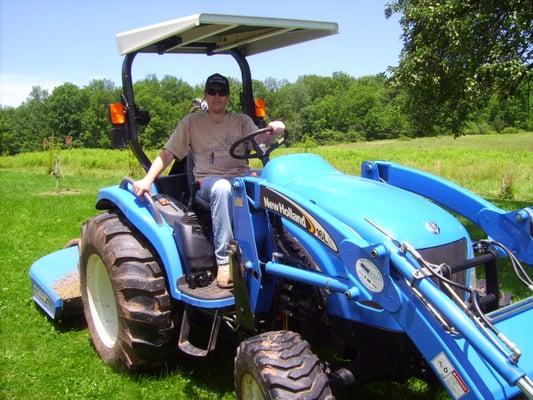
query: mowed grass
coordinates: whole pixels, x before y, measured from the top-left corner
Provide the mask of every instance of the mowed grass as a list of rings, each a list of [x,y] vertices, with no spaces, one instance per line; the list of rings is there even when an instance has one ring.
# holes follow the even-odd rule
[[[55,179],[48,174],[49,154],[45,152],[0,158],[0,399],[234,399],[232,379],[233,346],[223,346],[207,360],[178,359],[177,366],[156,374],[139,375],[116,372],[104,365],[92,348],[87,330],[75,325],[62,326],[52,323],[33,305],[28,272],[30,265],[39,258],[62,247],[70,238],[79,237],[81,224],[96,213],[94,206],[99,188],[119,183],[123,176],[139,177],[142,173],[128,151],[94,150],[66,150],[61,152],[62,169],[61,191],[55,194]],[[438,174],[470,189],[506,209],[513,209],[533,204],[533,133],[512,135],[417,139],[406,141],[385,141],[320,147],[312,149],[294,148],[278,150],[275,155],[306,151],[320,154],[342,171],[358,174],[362,160],[390,160]],[[447,398],[441,390],[428,387],[419,381],[411,380],[404,384],[377,384],[355,389],[343,398],[391,398],[406,399]]]

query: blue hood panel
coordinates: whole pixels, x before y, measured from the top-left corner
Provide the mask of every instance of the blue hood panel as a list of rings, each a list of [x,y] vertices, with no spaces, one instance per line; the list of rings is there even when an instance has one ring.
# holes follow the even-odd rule
[[[273,159],[264,168],[261,177],[276,185],[283,187],[308,199],[352,228],[363,238],[371,242],[376,230],[365,219],[369,220],[385,230],[400,242],[407,241],[418,249],[433,247],[452,242],[468,236],[463,226],[449,213],[427,199],[420,196],[384,183],[341,173],[319,156],[308,154],[294,154]]]

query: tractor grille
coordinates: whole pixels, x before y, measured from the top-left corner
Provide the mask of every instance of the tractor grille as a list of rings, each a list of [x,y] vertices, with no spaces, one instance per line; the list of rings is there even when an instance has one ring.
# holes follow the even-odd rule
[[[467,257],[467,243],[466,239],[462,239],[442,246],[417,250],[423,257],[423,258],[432,263],[439,265],[443,263],[451,266],[456,265],[463,264]],[[452,280],[466,287],[467,270],[452,274]],[[464,296],[464,292],[457,289],[456,293],[462,297]]]

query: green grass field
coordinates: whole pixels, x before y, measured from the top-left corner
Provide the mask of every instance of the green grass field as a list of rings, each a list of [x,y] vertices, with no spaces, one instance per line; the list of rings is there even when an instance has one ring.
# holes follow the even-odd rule
[[[135,375],[115,372],[102,363],[91,346],[88,332],[83,327],[54,325],[32,304],[28,269],[35,260],[62,247],[70,238],[79,237],[82,223],[96,213],[94,206],[98,188],[118,183],[123,176],[138,176],[142,173],[127,151],[65,150],[61,152],[62,169],[59,194],[55,190],[55,179],[48,174],[49,154],[44,152],[0,158],[0,399],[233,399],[232,366],[233,348],[225,345],[206,360],[198,361],[183,358],[177,361],[177,367],[156,375]],[[385,141],[321,147],[312,149],[293,148],[279,150],[276,155],[292,152],[307,151],[320,154],[341,170],[358,175],[361,161],[369,159],[391,160],[443,176],[477,193],[505,209],[513,209],[533,204],[533,133],[514,135],[429,138],[404,141]],[[418,381],[412,380],[405,384],[376,384],[354,390],[354,398],[391,398],[404,399],[447,398],[439,389],[429,388]]]

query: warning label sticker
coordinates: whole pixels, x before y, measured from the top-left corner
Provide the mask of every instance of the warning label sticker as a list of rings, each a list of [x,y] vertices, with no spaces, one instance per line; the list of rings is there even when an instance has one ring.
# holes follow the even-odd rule
[[[452,395],[455,399],[459,399],[469,392],[469,389],[459,373],[455,369],[449,360],[443,352],[441,352],[432,360],[432,364],[436,371],[441,377],[444,383],[448,390]]]

